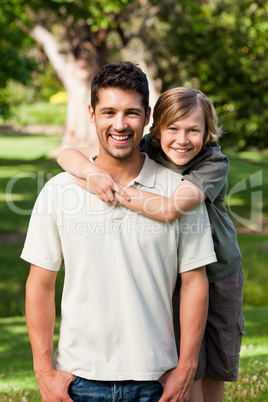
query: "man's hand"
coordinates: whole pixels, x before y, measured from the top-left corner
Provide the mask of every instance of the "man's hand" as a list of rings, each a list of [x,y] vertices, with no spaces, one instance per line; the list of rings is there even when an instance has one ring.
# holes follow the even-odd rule
[[[158,381],[160,382],[163,388],[163,393],[161,398],[158,402],[188,402],[190,399],[191,391],[194,379],[195,372],[190,370],[180,370],[178,366],[177,368],[168,371],[162,375]]]
[[[73,375],[64,371],[54,369],[48,372],[40,374],[36,374],[37,379],[42,399],[42,402],[73,402],[68,393],[68,388],[70,384],[74,377]]]

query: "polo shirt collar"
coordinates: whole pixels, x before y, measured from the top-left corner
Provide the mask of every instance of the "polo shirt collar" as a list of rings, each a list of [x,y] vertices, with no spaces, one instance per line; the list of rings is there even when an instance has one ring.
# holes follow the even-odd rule
[[[139,174],[133,181],[128,184],[128,186],[131,186],[137,184],[146,187],[153,187],[155,186],[156,176],[156,162],[155,162],[151,159],[150,159],[146,153],[141,153],[144,157],[144,162],[141,170]]]
[[[147,154],[142,152],[141,154],[144,156],[144,162],[141,170],[138,176],[127,185],[129,186],[133,186],[138,185],[137,184],[145,187],[149,187],[153,188],[155,184],[156,178],[156,168],[157,164],[153,160],[149,158]],[[90,156],[89,160],[95,164],[94,160],[97,156],[97,154],[95,154]]]

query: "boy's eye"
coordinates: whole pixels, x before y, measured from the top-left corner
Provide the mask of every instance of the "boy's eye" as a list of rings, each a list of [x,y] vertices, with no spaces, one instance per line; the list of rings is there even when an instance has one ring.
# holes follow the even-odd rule
[[[171,131],[176,131],[177,130],[176,127],[169,127],[168,129]]]

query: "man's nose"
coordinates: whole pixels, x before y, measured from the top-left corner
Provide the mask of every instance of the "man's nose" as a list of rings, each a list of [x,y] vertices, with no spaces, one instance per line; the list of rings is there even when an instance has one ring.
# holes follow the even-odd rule
[[[126,116],[125,116],[122,114],[118,113],[115,117],[113,125],[116,130],[118,131],[122,131],[127,128],[127,125]]]

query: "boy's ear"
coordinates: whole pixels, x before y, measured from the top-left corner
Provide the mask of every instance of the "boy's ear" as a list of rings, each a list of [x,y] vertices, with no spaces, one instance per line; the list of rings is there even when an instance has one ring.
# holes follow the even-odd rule
[[[90,105],[88,107],[89,112],[90,122],[95,125],[95,115],[93,107]]]
[[[156,133],[156,138],[160,140],[161,138],[161,132],[159,129],[157,135]]]

